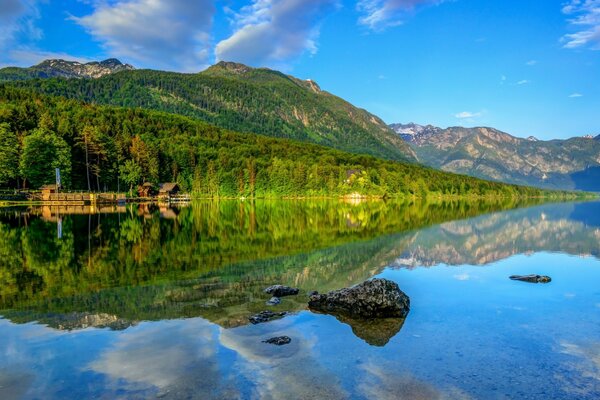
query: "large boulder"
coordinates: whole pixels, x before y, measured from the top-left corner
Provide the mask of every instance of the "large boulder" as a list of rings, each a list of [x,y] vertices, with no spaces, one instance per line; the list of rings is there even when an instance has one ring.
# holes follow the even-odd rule
[[[270,294],[275,297],[281,297],[285,296],[296,295],[299,293],[299,289],[281,285],[274,285],[269,287],[264,290],[266,294],[267,293]]]
[[[354,318],[364,318],[368,319],[379,318],[405,318],[409,311],[410,307],[410,301],[408,296],[399,289],[398,285],[394,282],[384,279],[375,278],[364,282],[353,287],[332,291],[326,294],[315,294],[309,297],[309,309],[317,311],[335,314],[340,314]]]
[[[509,279],[514,280],[522,281],[532,283],[547,283],[551,282],[551,278],[549,276],[545,276],[541,275],[532,274],[530,275],[513,275],[509,277]]]

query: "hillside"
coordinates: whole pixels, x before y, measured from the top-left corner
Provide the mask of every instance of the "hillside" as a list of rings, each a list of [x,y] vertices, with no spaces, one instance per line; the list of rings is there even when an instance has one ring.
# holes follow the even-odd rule
[[[315,143],[354,153],[363,153],[394,160],[415,160],[413,150],[391,130],[381,119],[323,90],[312,80],[301,80],[266,68],[254,69],[241,64],[222,62],[200,73],[191,74],[146,70],[124,70],[118,73],[105,75],[97,79],[41,79],[49,76],[27,74],[16,76],[14,68],[0,70],[0,82],[12,81],[12,85],[32,89],[48,95],[58,95],[97,104],[131,107],[138,107],[178,114],[199,119],[220,127],[246,133],[254,133]]]
[[[564,140],[543,141],[533,137],[519,138],[492,128],[472,128],[452,127],[445,129],[428,126],[394,124],[393,129],[412,146],[421,162],[432,167],[448,171],[499,181],[557,189],[574,189],[590,191],[600,191],[600,136],[577,137]]]
[[[67,188],[78,189],[111,190],[133,188],[143,182],[177,181],[185,190],[204,197],[224,197],[336,196],[354,194],[396,197],[521,197],[565,195],[529,188],[484,181],[470,177],[438,171],[410,163],[392,161],[338,151],[327,147],[291,140],[232,132],[186,117],[147,110],[91,105],[58,97],[50,97],[32,92],[0,85],[0,156],[1,168],[0,185],[11,187],[26,185],[35,188],[54,181],[54,168],[61,168],[63,181]]]

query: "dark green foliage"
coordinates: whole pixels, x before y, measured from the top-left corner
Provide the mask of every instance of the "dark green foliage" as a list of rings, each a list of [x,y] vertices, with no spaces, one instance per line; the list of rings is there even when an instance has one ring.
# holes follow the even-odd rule
[[[10,129],[10,125],[7,123],[2,123],[0,126],[0,184],[5,184],[17,178],[18,174],[19,156],[19,143],[16,134]]]
[[[28,178],[34,187],[51,180],[55,165],[61,167],[66,178],[70,175],[73,189],[87,189],[87,171],[83,136],[92,126],[95,140],[102,149],[100,158],[88,160],[97,169],[93,173],[96,187],[112,190],[122,189],[119,178],[124,179],[127,187],[141,183],[145,180],[155,183],[169,181],[178,182],[184,190],[204,197],[260,197],[346,195],[355,194],[375,196],[411,197],[442,196],[446,197],[539,196],[551,194],[541,190],[484,181],[474,178],[442,172],[412,164],[379,159],[371,156],[346,153],[325,147],[291,140],[231,132],[189,118],[153,111],[90,105],[57,97],[50,97],[0,85],[0,123],[9,123],[12,130],[22,137],[25,145],[21,162],[22,177]],[[49,152],[43,147],[51,145],[61,150]],[[74,167],[69,175],[69,162]],[[44,130],[54,128],[56,133]],[[70,148],[70,160],[66,153]],[[36,145],[39,150],[31,151]]]
[[[38,187],[55,182],[55,168],[61,168],[62,184],[67,187],[69,186],[71,170],[71,150],[66,142],[54,133],[43,128],[38,128],[25,137],[23,141],[23,151],[21,157],[19,166],[21,177],[28,182],[34,187]]]
[[[48,79],[31,69],[18,70],[13,68],[0,70],[0,80],[13,81],[12,85],[29,88],[45,94],[62,96],[99,104],[145,108],[179,114],[200,119],[220,127],[240,132],[257,133],[275,137],[288,138],[320,144],[355,153],[364,153],[395,160],[414,160],[413,151],[385,123],[375,116],[319,89],[314,82],[300,80],[269,69],[253,69],[239,64],[220,63],[199,74],[186,74],[147,70],[126,71],[104,76],[98,79]]]

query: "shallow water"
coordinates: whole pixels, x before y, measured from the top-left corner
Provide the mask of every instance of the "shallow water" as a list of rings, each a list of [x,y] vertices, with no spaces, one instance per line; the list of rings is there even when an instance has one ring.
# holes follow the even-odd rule
[[[179,210],[136,208],[106,210],[94,215],[72,215],[73,210],[6,209],[0,217],[0,353],[0,399],[138,398],[309,399],[597,399],[600,389],[600,203],[552,204],[502,211],[514,204],[424,204],[305,202],[252,203],[201,203]],[[411,299],[411,311],[399,330],[379,328],[377,340],[333,317],[306,310],[307,290],[327,291],[358,283],[375,276],[394,280]],[[276,282],[302,288],[299,296],[285,297],[279,306],[267,307],[263,288]],[[285,318],[257,325],[248,324],[248,316],[265,309],[291,311]],[[510,274],[549,274],[552,283],[533,284],[508,280]],[[290,344],[278,347],[261,342],[279,334],[293,338]]]

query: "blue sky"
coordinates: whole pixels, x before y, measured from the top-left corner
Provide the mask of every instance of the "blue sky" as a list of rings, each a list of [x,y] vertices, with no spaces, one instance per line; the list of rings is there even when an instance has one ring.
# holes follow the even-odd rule
[[[192,72],[200,71],[216,61],[225,60],[279,69],[299,77],[314,79],[321,87],[377,114],[387,122],[413,122],[443,126],[491,126],[518,136],[534,135],[542,139],[560,138],[600,133],[600,0],[214,0],[0,0],[0,65],[30,66],[46,58],[61,58],[85,61],[116,57],[137,67]]]

